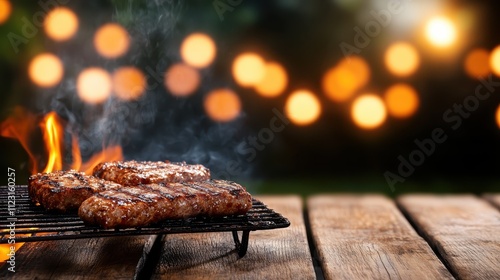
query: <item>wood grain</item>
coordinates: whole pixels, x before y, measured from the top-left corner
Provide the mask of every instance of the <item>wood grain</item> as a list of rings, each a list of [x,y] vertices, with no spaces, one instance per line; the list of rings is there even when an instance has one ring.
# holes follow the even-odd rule
[[[315,275],[311,257],[308,246],[302,211],[302,200],[297,196],[259,196],[258,199],[290,220],[291,224],[289,228],[258,231],[254,231],[250,233],[248,252],[243,258],[239,259],[234,247],[234,243],[230,232],[222,233],[176,234],[165,236],[159,263],[153,276],[154,279],[300,279],[314,279]]]
[[[500,212],[485,201],[472,195],[407,195],[399,198],[398,202],[419,230],[439,253],[448,265],[455,276],[461,279],[500,279]]]
[[[394,202],[385,197],[377,195],[316,195],[308,199],[307,204],[313,238],[326,279],[452,279],[451,275],[428,245],[412,228],[395,206]]]
[[[28,242],[16,252],[16,262],[15,273],[7,271],[8,265],[4,265],[0,270],[0,278],[13,277],[17,279],[133,279],[141,268],[148,252],[156,236],[136,236],[65,240],[37,242]]]
[[[485,199],[491,203],[493,205],[499,210],[500,210],[500,194],[484,194],[483,197]]]

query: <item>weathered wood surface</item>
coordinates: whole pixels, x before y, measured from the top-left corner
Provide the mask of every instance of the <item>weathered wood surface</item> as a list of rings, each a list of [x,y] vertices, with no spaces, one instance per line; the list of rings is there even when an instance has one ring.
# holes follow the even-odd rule
[[[239,259],[234,247],[231,233],[174,234],[165,236],[160,259],[153,276],[154,279],[285,279],[314,279],[315,275],[307,239],[302,210],[302,200],[297,196],[259,196],[258,199],[290,220],[291,226],[287,228],[251,232],[247,254],[243,258]]]
[[[382,196],[376,195],[319,195],[308,198],[307,204],[312,233],[326,279],[452,279],[451,275],[424,240],[417,234],[396,207],[394,202]]]
[[[25,243],[16,253],[16,260],[15,273],[8,271],[8,265],[4,265],[0,270],[0,279],[124,279],[133,279],[141,268],[148,252],[156,236],[137,236],[67,240],[36,242]]]
[[[500,210],[500,194],[486,194],[482,196],[498,209]]]
[[[457,278],[462,279],[500,279],[500,212],[484,200],[471,195],[407,195],[399,198],[398,203],[430,243],[439,253]]]

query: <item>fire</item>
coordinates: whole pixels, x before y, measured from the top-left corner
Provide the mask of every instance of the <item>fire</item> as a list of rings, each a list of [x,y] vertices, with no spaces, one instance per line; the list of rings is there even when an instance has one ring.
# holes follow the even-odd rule
[[[73,161],[72,169],[74,169],[85,172],[87,175],[91,175],[93,170],[96,165],[102,162],[109,161],[114,161],[123,160],[122,149],[120,146],[109,146],[99,153],[92,156],[89,160],[82,164],[81,161],[81,157],[77,157],[75,162],[75,156]],[[73,146],[73,156],[80,155],[79,149],[77,144],[76,146]]]
[[[46,173],[56,170],[62,170],[61,142],[61,138],[63,134],[63,130],[60,119],[55,112],[49,112],[45,117],[41,125],[43,131],[45,143],[48,154],[48,160],[45,169],[42,171]]]

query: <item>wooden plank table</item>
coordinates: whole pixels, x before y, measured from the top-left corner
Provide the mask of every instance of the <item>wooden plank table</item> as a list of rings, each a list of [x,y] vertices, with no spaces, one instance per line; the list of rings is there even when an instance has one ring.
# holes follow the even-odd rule
[[[350,195],[326,194],[311,196],[304,201],[296,195],[276,196],[256,196],[261,201],[290,220],[291,226],[287,228],[251,232],[248,253],[239,259],[230,233],[216,233],[153,235],[36,242],[27,243],[16,252],[16,273],[9,272],[4,264],[0,269],[0,278],[27,279],[250,279],[488,279],[500,279],[500,213],[495,203],[498,194],[490,194],[480,197],[469,195],[406,195],[394,200],[379,195]]]

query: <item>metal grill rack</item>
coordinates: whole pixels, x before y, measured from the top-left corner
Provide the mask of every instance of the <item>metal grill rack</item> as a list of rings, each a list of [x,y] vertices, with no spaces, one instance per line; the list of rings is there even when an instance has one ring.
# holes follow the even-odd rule
[[[0,243],[7,243],[10,237],[11,223],[15,223],[15,242],[26,242],[103,237],[135,235],[213,232],[232,232],[233,238],[240,257],[244,256],[247,250],[250,231],[265,230],[288,227],[291,223],[280,214],[274,211],[258,200],[253,199],[253,208],[245,215],[229,216],[212,218],[208,217],[199,217],[175,220],[166,220],[160,223],[140,228],[116,229],[103,229],[98,226],[86,226],[76,213],[64,213],[64,214],[48,212],[41,207],[33,205],[28,195],[27,186],[15,186],[15,206],[10,209],[15,209],[15,215],[10,215],[8,209],[8,202],[13,200],[9,196],[7,186],[1,186],[0,191]],[[238,235],[238,231],[242,231],[241,241]]]

